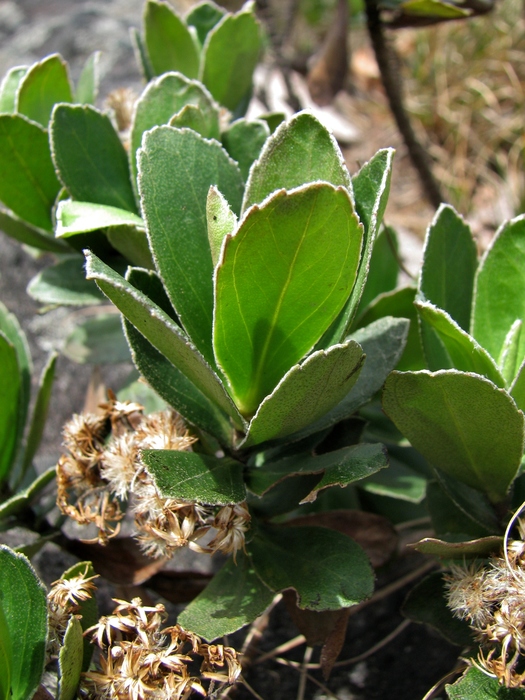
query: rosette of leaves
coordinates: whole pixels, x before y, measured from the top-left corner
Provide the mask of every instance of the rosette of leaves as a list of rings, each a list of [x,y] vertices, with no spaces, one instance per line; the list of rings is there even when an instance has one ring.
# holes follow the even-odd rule
[[[179,620],[208,640],[229,633],[254,619],[280,590],[295,589],[299,608],[320,611],[347,608],[372,594],[373,576],[364,551],[346,535],[324,527],[273,524],[273,519],[314,501],[325,488],[351,485],[387,466],[383,445],[360,443],[354,431],[340,438],[336,451],[314,449],[376,392],[403,352],[408,320],[386,317],[349,334],[365,286],[373,244],[388,197],[392,151],[381,151],[351,179],[335,140],[312,115],[302,112],[276,130],[251,168],[245,188],[239,167],[220,144],[184,127],[158,126],[144,133],[137,160],[140,201],[155,270],[132,267],[123,278],[92,252],[87,252],[87,274],[121,311],[134,362],[146,381],[195,428],[201,439],[195,452],[143,451],[142,456],[162,495],[207,504],[232,504],[248,500],[253,519],[245,552],[230,560]]]

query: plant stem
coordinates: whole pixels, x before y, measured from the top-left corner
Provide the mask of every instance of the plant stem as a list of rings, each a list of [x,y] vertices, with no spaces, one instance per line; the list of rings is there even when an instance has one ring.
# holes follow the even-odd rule
[[[368,30],[383,84],[390,108],[409,153],[410,158],[420,177],[424,192],[430,203],[436,208],[444,201],[440,188],[430,168],[427,153],[418,141],[403,103],[402,84],[395,64],[396,60],[394,50],[387,40],[376,0],[365,0]]]

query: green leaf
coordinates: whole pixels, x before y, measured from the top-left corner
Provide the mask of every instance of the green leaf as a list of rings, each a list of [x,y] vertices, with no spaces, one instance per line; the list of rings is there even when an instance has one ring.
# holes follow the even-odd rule
[[[39,125],[18,114],[2,114],[0,118],[0,171],[3,175],[0,179],[0,199],[8,209],[28,223],[46,231],[52,231],[53,227],[51,215],[51,211],[60,188],[51,158],[47,132]]]
[[[82,628],[79,620],[75,616],[71,616],[67,625],[62,645],[60,649],[58,661],[58,687],[57,700],[72,700],[76,697],[76,693],[81,677],[83,654],[83,637]]]
[[[494,520],[494,512],[490,513],[491,517],[486,524],[480,524],[478,515],[482,511],[475,512],[473,516],[465,511],[457,502],[464,494],[454,493],[455,498],[450,495],[441,481],[432,481],[428,483],[426,496],[427,507],[430,514],[433,531],[439,536],[443,536],[458,533],[467,535],[471,537],[484,537],[488,534],[499,530],[499,524],[496,519],[495,530],[486,526]],[[479,499],[474,504],[474,512],[479,505]],[[483,496],[480,492],[469,489],[479,496]]]
[[[473,540],[463,540],[464,535],[458,535],[462,538],[461,541],[447,541],[434,538],[425,538],[418,542],[409,546],[424,554],[441,557],[447,559],[459,559],[464,561],[469,558],[473,559],[482,558],[486,558],[492,555],[500,555],[503,543],[503,536],[494,536],[484,537]]]
[[[381,388],[387,376],[396,365],[403,351],[408,330],[408,323],[406,319],[396,319],[389,317],[384,317],[348,337],[360,344],[366,356],[365,362],[356,383],[345,398],[334,408],[317,421],[306,428],[288,437],[288,441],[295,441],[325,429],[352,415],[357,409],[370,400],[375,393]]]
[[[58,103],[73,103],[73,95],[67,65],[60,55],[54,54],[30,67],[20,83],[16,98],[16,111],[47,128],[54,105]]]
[[[206,223],[206,203],[210,186],[215,185],[222,193],[235,213],[239,211],[243,185],[242,178],[237,166],[217,142],[205,140],[195,132],[163,126],[154,129],[145,135],[139,157],[139,189],[151,247],[158,270],[170,299],[185,329],[195,345],[213,367],[214,361],[211,345],[213,308],[213,268]]]
[[[196,29],[198,39],[201,45],[204,44],[207,35],[224,16],[226,12],[223,8],[208,0],[203,1],[191,8],[185,18],[186,24]]]
[[[216,639],[232,633],[252,622],[271,604],[275,594],[258,577],[248,557],[241,551],[237,553],[235,562],[231,557],[208,585],[184,610],[178,617],[178,624],[211,642]]]
[[[223,242],[227,235],[233,236],[237,225],[237,218],[230,208],[227,201],[215,186],[211,186],[208,193],[206,208],[206,212],[208,237],[212,258],[212,263],[215,267],[219,259]]]
[[[276,485],[286,479],[300,475],[319,474],[321,478],[309,494],[302,499],[301,503],[309,503],[315,501],[320,490],[336,485],[343,488],[350,484],[365,478],[388,466],[385,448],[378,444],[361,444],[344,448],[317,456],[306,455],[290,457],[274,462],[269,462],[258,468],[250,469],[247,475],[247,483],[249,490],[259,496],[262,496]]]
[[[222,143],[224,147],[233,159],[237,161],[244,179],[247,179],[252,164],[258,158],[262,148],[270,134],[269,126],[261,119],[249,121],[245,119],[238,119],[232,123],[229,127],[222,135]]]
[[[434,469],[434,475],[444,492],[453,502],[456,507],[466,516],[476,524],[477,528],[481,527],[483,534],[490,534],[499,533],[501,529],[500,523],[494,507],[485,494],[463,483],[453,476],[439,469]],[[479,529],[473,530],[471,525],[465,532],[479,534]]]
[[[272,112],[263,114],[258,117],[260,120],[265,121],[268,125],[271,134],[273,134],[280,125],[280,124],[286,120],[286,114],[283,112]]]
[[[397,366],[398,370],[416,370],[425,368],[426,364],[422,348],[419,334],[417,313],[414,303],[416,295],[416,289],[412,287],[402,287],[389,292],[383,293],[373,301],[356,321],[356,325],[359,329],[387,316],[409,319],[410,323],[406,345]]]
[[[370,269],[357,311],[357,316],[375,299],[381,294],[392,291],[396,288],[399,270],[398,245],[397,235],[393,229],[389,227],[385,227],[377,236],[373,248],[370,263]]]
[[[129,264],[148,269],[154,269],[155,265],[153,259],[150,249],[145,229],[127,225],[113,227],[106,230],[106,235],[111,246],[123,256]]]
[[[205,138],[209,138],[220,139],[220,133],[219,114],[215,108],[208,108],[204,109],[200,106],[189,104],[183,108],[169,120],[169,125],[178,128],[189,128],[198,133]]]
[[[0,596],[0,700],[6,700],[10,697],[11,681],[12,655],[12,641],[10,637],[7,622],[3,608],[2,598]]]
[[[55,264],[45,268],[32,279],[28,286],[27,291],[32,298],[46,305],[62,305],[81,306],[99,304],[103,301],[104,297],[95,284],[85,279],[84,262],[83,258],[78,255],[72,255],[63,258]]]
[[[148,57],[146,48],[142,37],[136,28],[130,28],[130,37],[136,62],[145,82],[150,82],[155,76]]]
[[[361,346],[353,341],[349,341],[344,344],[332,346],[328,351],[322,350],[312,354],[307,359],[291,368],[281,380],[273,392],[263,400],[250,424],[249,431],[243,446],[250,446],[297,432],[322,417],[345,397],[355,384],[365,360]]]
[[[189,78],[198,78],[200,58],[197,43],[185,23],[171,8],[167,3],[156,0],[148,0],[145,8],[144,19],[144,39],[151,65],[155,74],[160,75],[169,71],[178,71]]]
[[[214,347],[217,361],[227,376],[237,404],[244,415],[253,415],[262,400],[272,392],[285,373],[310,350],[339,311],[348,297],[354,281],[360,253],[362,232],[346,189],[319,182],[290,192],[279,191],[262,206],[253,207],[242,221],[236,234],[225,243],[221,262],[217,268],[214,319]]]
[[[87,60],[84,65],[77,83],[75,94],[75,102],[82,104],[88,104],[95,105],[99,89],[99,64],[101,55],[101,51],[95,51]]]
[[[56,467],[53,466],[37,477],[33,483],[26,489],[17,493],[9,499],[0,503],[0,520],[16,514],[28,507],[31,502],[47,485],[53,481],[56,475]]]
[[[141,459],[154,479],[156,487],[164,498],[175,498],[210,505],[226,505],[240,503],[246,499],[246,492],[243,480],[243,464],[227,457],[219,458],[197,453],[172,450],[141,450]]]
[[[478,342],[496,359],[500,357],[500,353],[510,329],[516,320],[525,321],[525,233],[525,217],[521,216],[501,226],[481,261],[476,277],[471,332]],[[521,364],[525,354],[525,332],[520,336],[517,365]]]
[[[259,158],[253,165],[246,187],[242,208],[244,213],[254,204],[259,204],[275,191],[282,188],[289,190],[310,182],[322,180],[337,186],[341,185],[351,190],[351,181],[343,156],[335,139],[321,123],[310,113],[302,112],[281,124],[272,136],[268,138]]]
[[[393,372],[386,381],[383,396],[383,408],[398,428],[431,463],[468,485],[485,492],[491,500],[497,502],[503,500],[521,462],[524,434],[524,417],[508,394],[483,377],[453,370],[432,373],[426,371],[402,373]]]
[[[525,412],[525,360],[524,360],[518,371],[514,380],[510,388],[509,392],[515,401],[519,409]]]
[[[62,351],[65,356],[72,361],[81,364],[111,364],[127,362],[131,359],[128,345],[123,334],[120,314],[114,313],[102,313],[87,318],[78,324],[68,337]]]
[[[174,115],[179,115],[185,106],[192,105],[200,107],[211,123],[215,120],[218,130],[218,116],[219,108],[207,90],[201,84],[194,80],[190,80],[180,73],[169,73],[152,81],[146,88],[137,102],[134,112],[131,128],[130,143],[130,157],[132,178],[135,183],[137,175],[137,152],[141,145],[143,134],[153,127],[167,124]],[[177,163],[178,168],[182,165]]]
[[[439,18],[445,20],[458,19],[462,19],[467,17],[471,14],[471,10],[461,8],[456,5],[440,0],[406,0],[400,4],[401,10],[408,15],[418,17]]]
[[[4,482],[9,475],[14,462],[23,426],[20,422],[20,411],[22,387],[22,381],[15,348],[2,332],[0,334],[0,364],[2,368],[3,380],[0,385],[0,485]]]
[[[262,46],[261,32],[251,4],[247,4],[241,11],[234,15],[226,14],[215,27],[209,31],[203,47],[202,64],[200,78],[218,102],[233,112],[251,90],[253,73],[258,61]]]
[[[28,66],[18,66],[10,69],[3,79],[0,84],[0,113],[6,113],[13,114],[16,110],[16,96],[20,83],[28,71]]]
[[[23,244],[40,250],[59,253],[64,253],[71,252],[70,248],[65,242],[57,240],[51,235],[23,221],[13,214],[0,210],[0,228],[6,235]]]
[[[96,597],[92,596],[78,603],[81,627],[84,632],[99,621],[99,612]],[[95,572],[92,563],[88,561],[79,561],[62,574],[62,579],[69,580],[77,576],[81,575],[85,578],[89,578],[95,575]],[[93,651],[93,646],[88,635],[83,637],[83,652],[82,671],[87,671],[89,668]]]
[[[14,651],[16,643],[16,653],[12,654],[11,677],[11,700],[29,700],[38,686],[44,669],[47,629],[47,610],[45,589],[37,577],[27,558],[20,554],[16,554],[4,545],[0,545],[0,590],[2,594],[2,606],[11,643]]]
[[[505,381],[491,356],[477,343],[475,339],[460,327],[447,312],[435,306],[429,302],[420,302],[416,301],[415,305],[423,323],[428,324],[432,329],[441,343],[452,367],[463,371],[476,373],[484,376],[500,387],[505,387]]]
[[[33,410],[25,447],[21,476],[23,477],[31,464],[39,446],[41,441],[48,413],[56,367],[57,353],[52,353],[42,371],[39,382],[37,395]]]
[[[442,204],[439,208],[427,232],[419,285],[419,290],[423,298],[448,313],[455,322],[465,331],[469,331],[474,280],[477,267],[477,255],[476,246],[469,227],[464,220],[451,206]]]
[[[522,327],[522,321],[518,319],[512,325],[507,335],[498,360],[498,365],[500,366],[502,375],[504,377],[506,385],[510,385],[515,377],[520,367],[519,363],[520,359],[518,354]]]
[[[132,189],[126,152],[108,116],[89,105],[62,105],[55,106],[50,126],[50,137],[52,145],[53,158],[61,180],[72,198],[81,201],[107,205],[136,213],[137,209]]]
[[[446,597],[447,589],[442,572],[433,572],[413,587],[410,591],[402,606],[402,612],[405,617],[416,622],[427,624],[437,630],[451,643],[463,647],[471,646],[473,642],[472,634],[468,623],[455,617],[446,603]]]
[[[446,684],[445,689],[450,700],[523,700],[523,689],[509,689],[501,686],[496,678],[488,675],[475,666],[470,666],[466,673],[461,679],[452,685]]]
[[[355,605],[372,595],[374,578],[369,562],[363,550],[350,538],[336,531],[321,527],[268,527],[258,530],[247,548],[256,572],[267,586],[276,592],[292,588],[296,590],[298,608],[313,610],[337,610]]]
[[[425,499],[427,479],[402,462],[389,454],[389,468],[378,473],[364,480],[359,484],[359,488],[367,492],[382,496],[393,498],[411,503],[420,503]]]
[[[173,364],[209,399],[233,418],[235,425],[242,430],[244,423],[217,376],[188,339],[184,332],[163,310],[92,254],[87,254],[86,276],[91,279],[96,279],[99,286],[123,314],[152,344],[160,352]]]
[[[65,238],[77,234],[126,225],[144,229],[144,221],[132,212],[111,206],[87,202],[73,201],[68,199],[59,203],[56,215],[57,221],[55,236]]]

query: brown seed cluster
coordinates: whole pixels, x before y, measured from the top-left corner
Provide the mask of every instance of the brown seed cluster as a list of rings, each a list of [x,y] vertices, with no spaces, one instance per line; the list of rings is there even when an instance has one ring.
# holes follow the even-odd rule
[[[506,549],[506,556],[492,557],[487,565],[452,566],[450,574],[446,576],[448,591],[448,605],[457,617],[467,620],[475,632],[480,644],[480,649],[477,664],[480,669],[500,682],[508,688],[525,687],[525,541],[525,523],[520,521],[519,528],[521,539],[508,542]]]
[[[98,532],[96,540],[102,545],[119,532],[119,522],[123,517],[123,504],[131,498],[138,540],[147,554],[156,558],[171,557],[178,548],[187,546],[199,552],[214,554],[217,550],[228,555],[244,548],[245,533],[249,526],[250,516],[245,503],[218,507],[203,506],[197,503],[162,496],[139,458],[142,449],[190,450],[195,438],[191,436],[179,415],[170,410],[145,416],[139,404],[118,401],[111,392],[108,401],[100,406],[101,415],[87,414],[75,415],[64,427],[64,445],[69,451],[60,458],[57,468],[57,504],[61,511],[81,524],[94,524]],[[209,533],[211,538],[206,545],[198,541]]]
[[[199,637],[177,625],[170,627],[161,627],[167,616],[164,607],[160,604],[153,607],[143,606],[140,598],[136,598],[130,603],[116,599],[117,605],[112,615],[104,617],[91,629],[93,641],[99,649],[99,669],[85,673],[81,687],[83,696],[92,700],[103,698],[110,700],[185,700],[195,693],[205,697],[213,693],[216,684],[234,684],[241,672],[241,666],[235,649],[223,645],[202,643]]]

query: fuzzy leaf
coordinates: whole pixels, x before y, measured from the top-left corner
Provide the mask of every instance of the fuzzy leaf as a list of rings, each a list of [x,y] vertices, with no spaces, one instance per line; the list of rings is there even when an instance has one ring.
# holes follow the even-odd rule
[[[57,700],[72,700],[76,697],[76,693],[81,677],[83,654],[83,640],[82,627],[80,622],[75,616],[71,616],[67,625],[62,646],[59,653],[58,664],[58,689]]]
[[[342,307],[352,288],[360,255],[362,232],[347,191],[323,182],[306,186],[291,193],[280,190],[262,206],[253,207],[241,223],[235,235],[225,242],[222,258],[215,274],[214,347],[217,361],[227,376],[237,404],[244,415],[253,415],[262,400],[272,392],[285,373],[309,351]]]
[[[53,157],[60,179],[72,198],[80,201],[106,205],[132,212],[137,212],[130,176],[126,152],[108,116],[89,105],[62,105],[55,106],[50,126],[50,137],[52,145]]]
[[[54,54],[31,66],[20,83],[17,93],[16,102],[16,111],[47,128],[54,105],[58,103],[73,103],[73,95],[66,62],[58,54]]]
[[[327,351],[322,350],[312,354],[305,360],[288,371],[271,394],[264,399],[251,422],[244,446],[257,444],[294,433],[319,419],[340,402],[354,386],[364,363],[365,357],[361,347],[352,340],[347,343],[333,346]]]
[[[231,416],[239,429],[243,429],[244,423],[234,406],[217,376],[189,340],[183,330],[158,306],[152,302],[142,293],[92,254],[87,254],[86,275],[88,279],[96,279],[98,285],[123,314],[152,344],[160,352],[182,372],[207,397]]]
[[[203,47],[202,62],[200,79],[219,103],[234,112],[241,102],[251,90],[253,72],[258,61],[262,46],[261,31],[251,5],[246,5],[244,9],[235,15],[227,14],[209,32]]]
[[[200,44],[204,44],[207,35],[224,16],[226,12],[223,8],[212,2],[205,0],[191,8],[185,18],[186,25],[195,27]]]
[[[50,483],[55,479],[56,473],[56,467],[51,467],[42,474],[26,489],[17,493],[7,500],[3,501],[0,505],[0,520],[16,514],[27,507],[35,497]]]
[[[94,625],[99,621],[99,614],[98,605],[94,595],[79,603],[80,624],[83,632]],[[68,580],[82,574],[86,579],[96,575],[91,561],[79,561],[62,574],[63,579]],[[87,671],[90,665],[91,660],[94,648],[88,635],[83,637],[83,650],[82,671]]]
[[[106,205],[69,200],[64,200],[59,203],[56,216],[57,220],[56,236],[64,238],[77,234],[126,225],[144,228],[144,223],[140,217],[129,211]]]
[[[211,186],[208,194],[206,206],[206,211],[208,238],[212,257],[212,263],[215,268],[219,259],[223,242],[226,236],[234,234],[237,224],[237,218],[230,208],[227,201],[215,186]]]
[[[215,364],[211,346],[213,307],[213,265],[208,239],[206,217],[206,203],[210,185],[216,185],[235,213],[239,211],[243,185],[242,178],[237,166],[217,142],[205,140],[193,131],[164,126],[153,129],[145,135],[139,157],[139,189],[151,247],[158,270],[171,301],[185,329],[195,345],[211,365]]]
[[[454,685],[446,684],[445,689],[450,700],[523,700],[523,690],[519,688],[511,689],[505,688],[498,682],[497,678],[489,676],[475,666],[470,666],[465,673]]]
[[[7,622],[3,608],[2,600],[0,597],[0,699],[5,700],[10,697],[11,689],[12,648],[12,643]]]
[[[478,342],[491,354],[494,359],[498,359],[508,333],[516,320],[525,321],[525,216],[521,216],[501,226],[481,261],[476,277],[471,332]],[[525,355],[525,333],[522,332],[519,343],[517,364],[520,365]]]
[[[222,135],[222,142],[224,147],[233,159],[237,161],[244,179],[246,180],[253,162],[258,158],[262,148],[270,134],[269,126],[263,120],[256,120],[248,121],[245,119],[240,119],[233,122],[229,127]]]
[[[45,268],[34,277],[29,284],[27,290],[28,294],[34,299],[45,305],[64,305],[79,306],[99,304],[104,300],[104,296],[94,283],[85,279],[84,262],[83,258],[78,255],[64,257],[55,264]]]
[[[269,526],[257,530],[253,539],[247,546],[255,571],[266,585],[276,592],[291,588],[297,592],[297,604],[299,608],[313,610],[336,610],[353,606],[370,596],[373,591],[373,573],[364,551],[352,540],[339,532],[324,527],[289,527]]]
[[[56,362],[58,355],[57,353],[52,353],[43,369],[40,377],[36,399],[34,406],[26,442],[22,466],[22,477],[30,466],[37,451],[41,441],[48,413],[55,372]]]
[[[15,348],[2,332],[0,334],[0,364],[2,368],[3,380],[0,386],[0,485],[4,482],[9,475],[15,458],[21,432],[24,428],[20,424],[21,385],[22,381]]]
[[[71,248],[65,242],[55,239],[52,235],[32,226],[11,213],[0,210],[0,228],[6,235],[23,244],[40,250],[58,253],[64,253],[71,252]]]
[[[498,360],[498,364],[501,369],[501,373],[505,381],[506,385],[511,385],[520,368],[519,348],[523,322],[518,318],[512,325],[506,337]]]
[[[244,213],[252,204],[259,204],[275,191],[282,188],[290,190],[306,183],[322,180],[337,186],[347,187],[351,193],[351,180],[338,144],[325,127],[309,112],[301,112],[279,126],[273,135],[268,138],[259,158],[253,165],[246,187],[242,208]]]
[[[0,199],[6,207],[23,220],[36,227],[50,232],[53,228],[51,211],[60,188],[51,158],[47,132],[39,125],[18,114],[1,114],[0,119],[0,171],[3,175],[0,179]]]
[[[0,84],[0,113],[7,113],[11,114],[16,112],[16,96],[20,83],[28,71],[28,66],[18,66],[10,69],[4,77]]]
[[[135,108],[131,128],[131,139],[130,157],[132,178],[135,183],[137,175],[137,152],[140,147],[144,133],[155,126],[167,125],[174,115],[178,115],[185,106],[192,105],[199,106],[210,121],[216,120],[218,129],[218,107],[209,93],[201,84],[194,80],[190,80],[180,73],[167,73],[149,83],[137,102]]]
[[[377,235],[373,248],[370,263],[370,269],[362,295],[357,313],[357,317],[375,299],[381,294],[389,292],[396,289],[399,270],[398,249],[398,243],[397,236],[394,230],[390,227],[386,227]]]
[[[75,94],[75,102],[82,104],[88,104],[95,105],[96,99],[98,95],[99,87],[99,64],[101,55],[101,51],[95,51],[87,60],[84,65],[77,83]]]
[[[152,476],[161,495],[166,498],[174,498],[212,505],[225,505],[239,503],[247,499],[243,479],[243,464],[229,458],[221,458],[197,453],[172,450],[141,450],[141,458]]]
[[[252,622],[270,605],[274,597],[274,592],[267,587],[256,574],[250,561],[244,553],[238,551],[235,562],[231,557],[208,585],[184,610],[178,617],[178,623],[210,642],[218,638],[232,633]]]
[[[525,360],[524,360],[515,377],[510,388],[509,392],[515,401],[517,405],[520,410],[525,411]]]
[[[488,380],[478,375],[462,373],[454,369],[432,373],[426,371],[402,373],[393,372],[386,381],[383,396],[383,409],[403,434],[431,463],[468,485],[485,492],[492,501],[502,501],[521,464],[524,434],[524,417],[510,397]]]
[[[155,0],[148,0],[145,8],[144,19],[144,36],[149,60],[155,74],[160,75],[169,71],[178,71],[189,78],[198,78],[200,57],[196,42],[185,23],[172,9],[168,3]]]
[[[178,128],[189,128],[198,133],[205,138],[220,140],[220,133],[219,114],[214,108],[210,108],[188,104],[179,112],[172,117],[169,121],[169,125]]]
[[[27,558],[21,554],[17,554],[4,545],[0,545],[0,590],[2,594],[2,606],[13,651],[11,669],[11,700],[30,700],[40,681],[44,668],[47,632],[47,614],[46,593],[44,587],[37,577]]]

